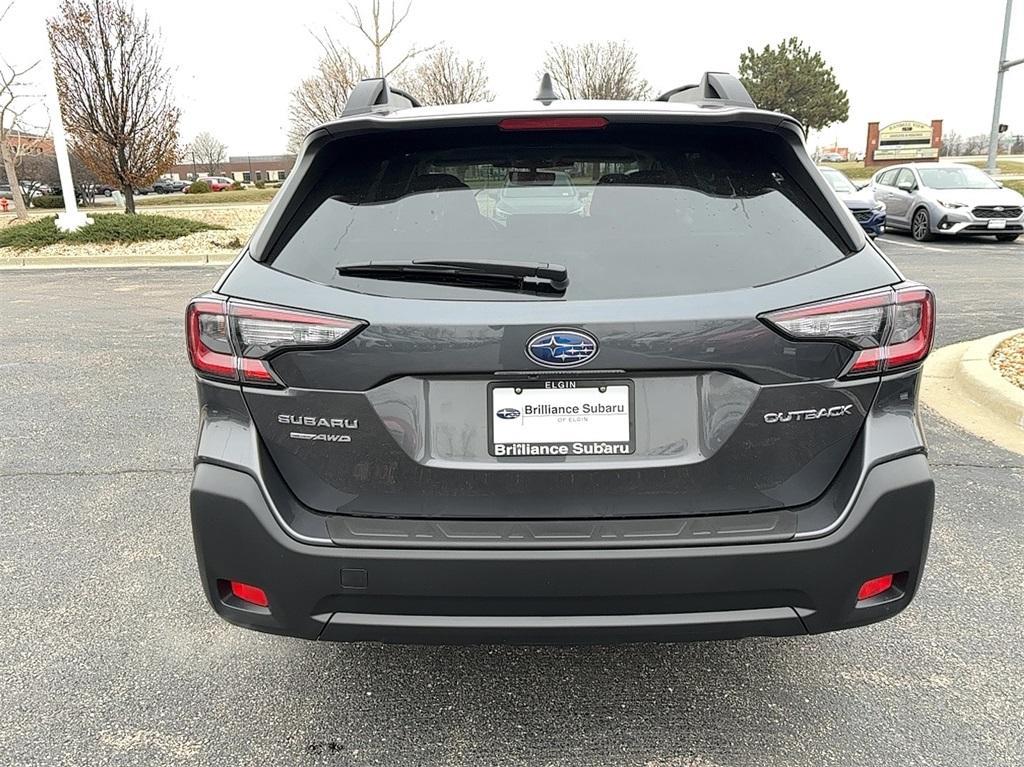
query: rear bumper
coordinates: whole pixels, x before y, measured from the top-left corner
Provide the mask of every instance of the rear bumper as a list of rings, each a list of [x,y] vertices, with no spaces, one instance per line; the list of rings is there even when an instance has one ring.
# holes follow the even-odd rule
[[[285,533],[255,479],[245,472],[205,463],[197,464],[191,495],[192,522],[201,578],[210,604],[226,620],[249,628],[306,638],[342,641],[572,643],[635,641],[674,641],[825,632],[867,624],[898,614],[914,597],[925,562],[932,517],[934,489],[924,455],[913,455],[878,465],[868,472],[848,516],[837,530],[821,538],[762,543],[633,548],[502,549],[323,546],[299,542]],[[270,607],[248,606],[228,594],[224,580],[242,581],[265,589]],[[856,591],[866,579],[899,572],[894,589],[858,605]]]

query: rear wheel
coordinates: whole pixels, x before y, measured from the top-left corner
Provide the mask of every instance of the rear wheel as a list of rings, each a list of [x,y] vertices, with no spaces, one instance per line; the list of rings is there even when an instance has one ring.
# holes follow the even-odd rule
[[[995,236],[997,241],[1002,242],[1012,242],[1018,239],[1019,234],[999,234]]]
[[[930,221],[928,213],[925,208],[919,208],[913,215],[911,226],[911,233],[914,240],[921,242],[933,239],[930,227]]]

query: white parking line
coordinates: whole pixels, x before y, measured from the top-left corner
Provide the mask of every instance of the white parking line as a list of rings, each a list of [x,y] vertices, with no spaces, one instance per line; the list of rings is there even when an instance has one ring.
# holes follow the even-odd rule
[[[901,240],[893,240],[881,238],[876,238],[876,242],[883,242],[899,246],[903,246],[944,253],[953,253],[957,251],[951,249],[924,245],[914,242],[908,242]]]

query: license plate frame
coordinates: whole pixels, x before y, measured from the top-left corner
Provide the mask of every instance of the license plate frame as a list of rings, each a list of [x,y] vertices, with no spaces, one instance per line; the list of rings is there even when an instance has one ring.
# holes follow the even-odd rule
[[[489,455],[502,459],[557,459],[574,456],[614,458],[634,454],[636,450],[635,387],[633,380],[624,378],[604,379],[566,378],[488,382],[487,391],[487,447]],[[535,435],[526,435],[527,439],[510,442],[496,442],[497,411],[508,407],[505,402],[506,397],[502,392],[496,405],[496,392],[512,391],[524,393],[538,391],[547,392],[550,399],[559,404],[571,404],[573,398],[570,394],[601,388],[607,389],[610,396],[607,404],[616,405],[625,400],[627,411],[624,417],[615,413],[607,414],[620,422],[614,426],[621,433],[622,421],[628,424],[628,439],[582,439],[546,440],[530,439]],[[546,419],[548,429],[553,418],[599,418],[605,415],[596,413],[574,414],[542,414],[537,417]],[[498,445],[521,446],[517,448],[499,450]],[[578,443],[590,447],[581,451],[574,446]],[[594,452],[605,450],[601,445],[610,446],[612,452]],[[533,403],[524,400],[524,405]]]
[[[990,219],[988,222],[987,229],[1002,230],[1006,228],[1007,222],[1005,218]]]

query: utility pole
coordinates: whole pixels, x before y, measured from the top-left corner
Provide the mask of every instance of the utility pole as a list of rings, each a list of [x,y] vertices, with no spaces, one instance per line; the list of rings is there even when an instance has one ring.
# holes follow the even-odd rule
[[[992,124],[989,142],[986,170],[990,175],[996,174],[996,161],[999,138],[1000,114],[1003,80],[1003,76],[1007,70],[1024,62],[1024,58],[1017,59],[1011,61],[1006,59],[1011,18],[1013,0],[1006,0],[1006,6],[1001,48],[998,66]]]

